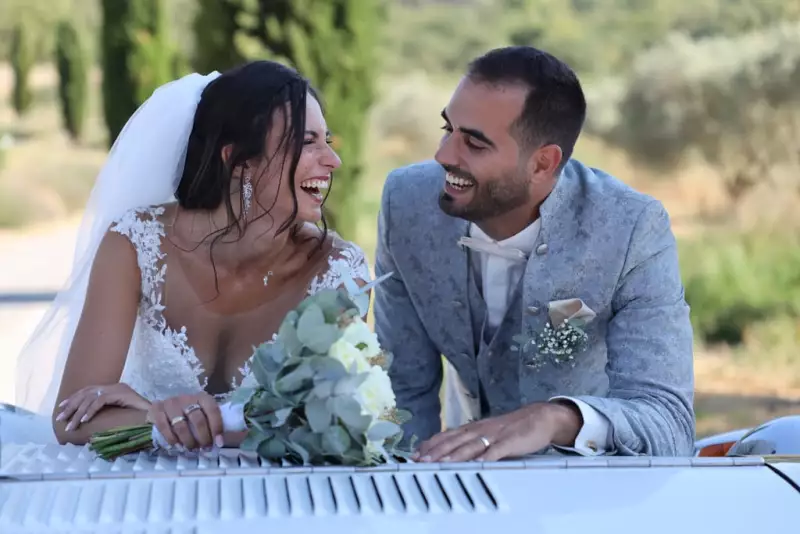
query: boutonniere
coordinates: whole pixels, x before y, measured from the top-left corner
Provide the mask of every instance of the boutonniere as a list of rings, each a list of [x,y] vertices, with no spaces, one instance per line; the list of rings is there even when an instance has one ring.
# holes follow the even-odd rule
[[[579,298],[553,301],[548,304],[549,320],[541,331],[532,336],[521,334],[512,338],[517,344],[512,350],[520,351],[526,359],[525,365],[533,369],[540,369],[549,362],[558,365],[564,364],[575,365],[575,356],[585,350],[588,344],[588,337],[583,328],[595,318],[596,314]]]

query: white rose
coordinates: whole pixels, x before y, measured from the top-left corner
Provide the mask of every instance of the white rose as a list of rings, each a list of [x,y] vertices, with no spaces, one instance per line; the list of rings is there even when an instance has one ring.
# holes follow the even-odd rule
[[[355,345],[351,343],[342,337],[329,347],[328,356],[340,361],[348,372],[352,372],[355,367],[355,372],[359,373],[368,371],[370,367],[369,363],[361,352],[357,349]]]
[[[390,378],[385,370],[378,366],[372,366],[369,370],[367,379],[359,386],[357,391],[362,409],[368,414],[376,418],[383,416],[389,410],[395,407],[396,401]]]
[[[366,358],[373,358],[381,353],[381,349],[376,335],[361,318],[357,318],[344,330],[342,338],[350,343],[361,351]]]

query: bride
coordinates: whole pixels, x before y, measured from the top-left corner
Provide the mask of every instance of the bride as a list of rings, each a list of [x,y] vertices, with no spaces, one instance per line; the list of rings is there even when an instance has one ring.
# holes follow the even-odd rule
[[[157,89],[129,120],[113,147],[92,193],[82,227],[73,275],[21,354],[18,364],[17,406],[39,413],[39,418],[4,412],[5,439],[85,444],[93,433],[122,425],[153,423],[170,444],[181,450],[237,445],[244,435],[223,433],[218,401],[248,374],[247,361],[256,345],[271,339],[288,311],[308,295],[325,288],[364,287],[370,276],[364,255],[358,247],[328,232],[321,210],[335,170],[342,163],[331,146],[331,138],[315,90],[296,72],[276,62],[256,61],[220,74],[190,75]]]

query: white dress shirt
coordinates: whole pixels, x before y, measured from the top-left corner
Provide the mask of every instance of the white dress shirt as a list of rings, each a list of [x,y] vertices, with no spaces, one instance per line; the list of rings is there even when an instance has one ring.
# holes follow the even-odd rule
[[[526,262],[508,258],[487,252],[472,252],[478,260],[473,265],[481,279],[483,298],[487,307],[487,326],[492,333],[502,321],[511,298],[526,268]],[[613,447],[610,421],[594,408],[578,399],[565,396],[557,396],[549,400],[563,399],[573,402],[582,413],[583,425],[575,441],[574,447],[563,448],[586,456],[604,454]],[[474,224],[469,226],[469,235],[472,239],[479,240],[519,250],[530,256],[537,240],[542,220],[537,220],[517,234],[507,239],[500,241],[493,240]]]

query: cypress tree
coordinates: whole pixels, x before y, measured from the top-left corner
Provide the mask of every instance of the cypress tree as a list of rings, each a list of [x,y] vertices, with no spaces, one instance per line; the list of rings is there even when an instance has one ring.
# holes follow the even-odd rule
[[[79,35],[72,22],[64,21],[58,25],[56,39],[56,61],[59,77],[59,94],[63,119],[65,128],[73,140],[79,140],[82,135],[87,103],[87,69],[85,52]]]
[[[11,52],[11,60],[14,76],[14,83],[12,97],[12,105],[18,116],[23,116],[28,112],[33,102],[33,95],[29,83],[29,75],[34,65],[36,52],[34,46],[30,25],[25,21],[20,21],[15,24],[12,35]]]
[[[109,135],[109,145],[113,143],[132,114],[152,93],[159,86],[171,80],[174,67],[173,50],[168,40],[165,13],[161,0],[102,0],[102,49],[104,113]]]
[[[205,43],[199,48],[196,64],[204,66],[204,70],[229,68],[244,59],[271,58],[291,65],[309,79],[320,92],[328,125],[334,136],[334,146],[343,161],[342,167],[336,172],[333,189],[326,204],[329,223],[344,236],[352,239],[359,216],[358,202],[362,171],[362,145],[369,111],[374,99],[374,86],[378,65],[375,57],[379,28],[383,15],[383,3],[379,0],[260,0],[256,2],[244,0],[202,0],[195,29],[197,41]],[[215,38],[209,38],[215,20],[220,21]]]

